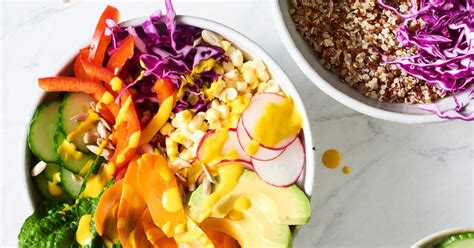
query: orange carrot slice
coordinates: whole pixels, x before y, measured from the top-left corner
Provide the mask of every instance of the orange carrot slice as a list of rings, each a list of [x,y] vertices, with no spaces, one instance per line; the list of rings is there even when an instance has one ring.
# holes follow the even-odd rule
[[[95,211],[94,218],[96,229],[99,235],[104,237],[115,244],[118,240],[117,225],[117,216],[118,208],[122,192],[123,184],[123,180],[122,180],[114,184],[103,193],[99,200],[97,207]]]
[[[137,227],[139,226],[143,229],[138,221],[146,208],[146,204],[141,193],[141,191],[138,185],[138,168],[137,157],[136,157],[130,161],[123,182],[123,187],[122,194],[118,211],[118,226],[117,224],[118,234],[122,244],[126,244],[130,236],[135,228],[135,237],[139,240],[138,232]],[[143,230],[143,234],[146,240],[145,234]]]
[[[139,168],[138,175],[140,179],[139,184],[154,223],[160,228],[167,237],[172,237],[186,231],[186,216],[183,207],[181,196],[178,189],[176,180],[173,174],[168,167],[167,162],[160,154],[145,154],[138,160]]]

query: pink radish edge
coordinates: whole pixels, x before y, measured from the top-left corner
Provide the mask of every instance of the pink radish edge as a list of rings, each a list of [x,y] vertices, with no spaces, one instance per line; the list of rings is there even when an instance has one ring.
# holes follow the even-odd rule
[[[297,138],[299,139],[294,141],[296,145],[297,141],[301,147],[302,157],[302,162],[298,169],[292,177],[288,179],[288,182],[284,182],[279,183],[273,182],[268,178],[263,176],[262,174],[262,170],[266,170],[273,166],[271,165],[273,164],[264,164],[267,163],[273,163],[277,162],[276,160],[285,158],[285,153],[284,153],[277,158],[273,161],[253,161],[253,164],[255,171],[260,178],[267,183],[274,186],[281,187],[285,187],[293,185],[299,178],[304,170],[304,169],[306,165],[306,153],[304,148],[304,144],[302,142],[300,138]],[[290,147],[285,151],[291,152],[291,148]],[[283,163],[285,162],[280,162]]]
[[[248,114],[249,108],[251,108],[252,103],[255,103],[261,101],[270,101],[268,98],[270,97],[274,98],[275,97],[281,98],[283,99],[285,97],[275,93],[259,93],[252,97],[249,106],[242,114],[241,117],[242,121],[242,125],[244,128],[248,136],[252,139],[254,139],[254,138],[245,123],[246,123],[246,119],[245,117],[247,112],[247,116]],[[267,146],[263,144],[260,144],[260,146],[270,150],[280,150],[284,149],[294,142],[295,139],[297,138],[298,134],[295,134],[295,135],[286,139],[282,141],[277,145],[272,147],[271,146]],[[256,115],[252,115],[252,117],[254,116]]]
[[[260,146],[260,147],[256,154],[252,155],[250,155],[251,159],[262,161],[269,161],[274,159],[279,156],[283,153],[285,149],[273,150],[275,149],[269,149],[265,147]],[[237,136],[239,144],[242,150],[245,152],[245,146],[247,143],[244,142],[249,142],[252,140],[251,139],[246,131],[244,125],[243,127],[242,119],[239,119],[239,121],[237,127]]]

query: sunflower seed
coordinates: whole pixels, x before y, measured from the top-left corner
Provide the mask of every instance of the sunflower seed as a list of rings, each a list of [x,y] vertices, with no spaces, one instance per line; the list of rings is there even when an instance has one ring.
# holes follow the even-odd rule
[[[110,133],[102,122],[99,122],[97,126],[97,131],[99,134],[101,138],[106,138],[108,137]]]
[[[90,104],[89,104],[92,110],[97,113],[99,112],[95,103],[96,102],[90,102]]]
[[[42,173],[45,169],[47,164],[45,162],[41,161],[35,165],[31,171],[31,176],[34,177],[35,177]]]
[[[207,178],[205,178],[203,182],[203,190],[206,195],[210,195],[212,192],[212,188],[211,181]]]
[[[98,140],[99,136],[99,134],[95,132],[88,132],[84,134],[83,139],[83,140],[85,144],[90,144],[94,143]]]
[[[175,173],[176,177],[177,177],[183,182],[187,182],[187,180],[185,176],[178,172]]]
[[[74,117],[69,118],[73,121],[80,122],[85,121],[88,117],[88,113],[86,113],[82,112],[78,114],[73,116]]]
[[[202,43],[202,38],[200,37],[196,39],[195,39],[193,43],[193,47],[194,47]]]
[[[105,127],[108,131],[112,131],[112,127],[110,125],[105,119],[101,118],[100,117],[100,121]]]
[[[209,171],[207,167],[202,163],[201,164],[202,167],[206,177],[210,182],[215,184],[216,182],[216,181]]]
[[[84,183],[83,182],[83,178],[80,176],[72,174],[71,176],[74,181],[80,184]]]
[[[188,189],[191,193],[192,192],[196,189],[196,185],[194,184],[190,184],[188,185]]]
[[[191,164],[185,160],[182,159],[178,157],[178,158],[175,159],[172,163],[173,166],[177,166],[179,171],[180,170],[182,169],[191,167]]]
[[[101,156],[108,160],[109,160],[112,154],[111,150],[107,149],[104,148],[100,154],[100,157]],[[93,153],[97,155],[99,155],[98,153],[99,151],[99,147],[95,145],[87,145],[87,148]]]
[[[221,45],[222,37],[219,35],[211,31],[207,30],[203,30],[201,33],[201,35],[204,41],[209,44],[211,45],[220,47]]]

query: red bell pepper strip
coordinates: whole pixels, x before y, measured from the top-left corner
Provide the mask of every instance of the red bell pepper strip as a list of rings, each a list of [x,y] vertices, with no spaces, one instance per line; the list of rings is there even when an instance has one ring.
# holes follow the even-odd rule
[[[107,64],[106,68],[113,72],[115,72],[115,70],[120,70],[124,65],[127,61],[129,59],[133,56],[134,52],[134,40],[133,36],[129,35],[120,43],[120,44],[115,51],[111,56]]]
[[[111,40],[111,36],[105,35],[105,31],[107,27],[106,20],[111,19],[118,23],[119,19],[119,11],[115,8],[108,5],[103,12],[97,24],[90,47],[89,58],[97,64],[102,65],[105,55],[108,46]]]
[[[95,99],[99,102],[101,102],[103,96],[107,91],[99,81],[69,77],[58,76],[56,77],[52,77],[40,78],[38,81],[40,88],[48,92],[80,92],[88,94],[93,95]],[[104,105],[108,108],[104,109],[99,109],[101,116],[109,122],[114,124],[114,117],[118,115],[118,106],[113,102],[105,104]],[[110,111],[110,113],[106,112]]]
[[[113,72],[105,68],[90,61],[85,60],[81,60],[80,62],[86,74],[91,78],[105,82],[107,86],[108,85],[114,76]]]
[[[74,75],[76,78],[85,79],[91,79],[91,78],[84,70],[82,63],[83,60],[88,60],[89,54],[89,48],[84,48],[80,50],[78,55],[76,58],[74,65]]]

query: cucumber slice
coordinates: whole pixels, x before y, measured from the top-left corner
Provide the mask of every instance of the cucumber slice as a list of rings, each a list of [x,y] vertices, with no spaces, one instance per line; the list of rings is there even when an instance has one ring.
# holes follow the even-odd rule
[[[459,234],[453,235],[445,239],[436,245],[435,244],[434,248],[470,248],[474,247],[474,233],[461,233],[463,234]]]
[[[85,154],[75,149],[75,145],[72,143],[67,141],[64,133],[59,129],[57,130],[55,137],[55,145],[57,153],[63,167],[70,171],[74,173],[79,173],[84,166],[91,160],[94,161],[95,159],[95,155]],[[79,155],[76,158],[73,154]]]
[[[39,175],[33,178],[32,178],[34,183],[36,187],[35,187],[44,198],[49,199],[56,199],[62,202],[65,202],[70,200],[71,198],[63,192],[63,193],[57,196],[51,194],[49,190],[48,180],[46,178],[43,173]]]
[[[81,93],[68,93],[64,98],[61,104],[59,111],[59,115],[60,125],[62,129],[65,134],[69,134],[78,128],[81,122],[72,120],[74,116],[83,113],[87,113],[90,108],[90,102],[93,102],[93,98],[87,94]],[[96,128],[97,127],[92,127],[89,129],[79,133],[70,141],[76,145],[77,149],[85,153],[90,153],[85,144],[83,140],[84,134]]]
[[[58,112],[60,105],[60,100],[55,100],[43,104],[37,109],[29,127],[28,136],[28,142],[30,149],[34,155],[43,161],[48,162],[58,162],[56,151],[54,145],[54,138],[58,125]]]
[[[74,198],[77,198],[80,192],[83,182],[83,178],[80,176],[75,174],[68,170],[63,167],[61,169],[61,183],[63,187],[67,194]]]
[[[60,165],[55,163],[47,163],[45,170],[42,172],[48,181],[53,181],[56,174],[59,173],[60,167]]]

